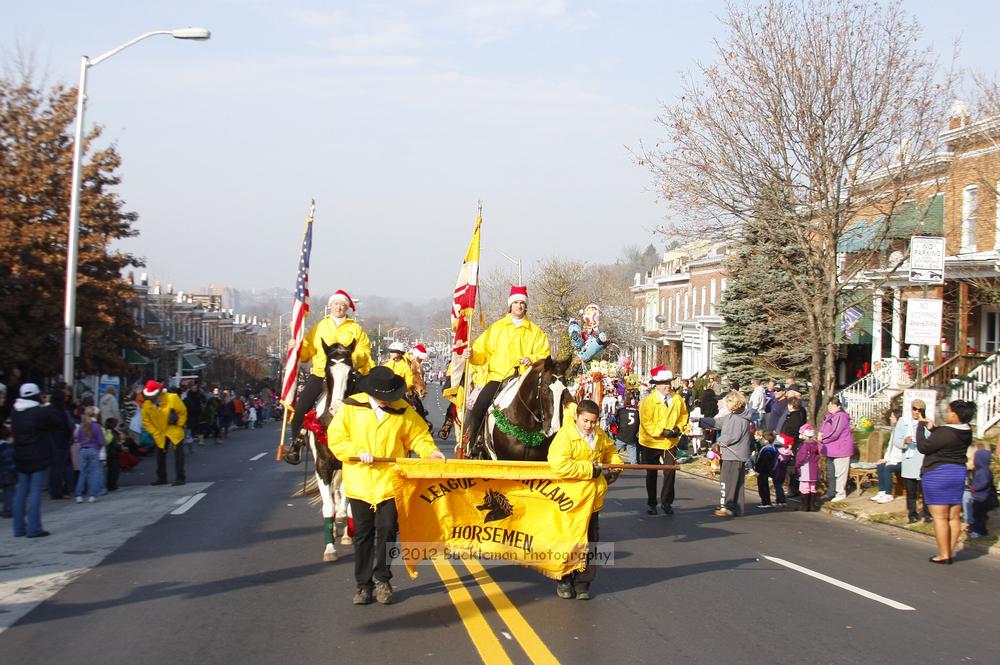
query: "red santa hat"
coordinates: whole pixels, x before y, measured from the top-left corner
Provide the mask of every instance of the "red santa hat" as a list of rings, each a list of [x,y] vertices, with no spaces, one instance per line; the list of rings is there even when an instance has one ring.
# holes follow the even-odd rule
[[[783,433],[778,435],[779,442],[783,445],[781,446],[788,448],[793,446],[794,440],[790,435]]]
[[[511,286],[508,302],[508,306],[512,305],[514,302],[519,301],[524,302],[526,305],[528,301],[527,294],[527,290],[526,286]]]
[[[672,371],[668,370],[666,367],[661,365],[656,367],[651,370],[651,376],[650,383],[655,385],[658,384],[669,384],[673,379]]]
[[[338,289],[334,294],[329,297],[328,306],[332,306],[333,302],[344,302],[352,311],[356,311],[356,307],[352,299],[347,292]]]
[[[145,385],[143,392],[144,396],[149,397],[153,397],[163,390],[163,385],[159,383],[154,380],[148,380]]]
[[[428,354],[427,350],[425,346],[421,344],[417,344],[411,349],[410,353],[419,360],[423,360],[427,358]]]

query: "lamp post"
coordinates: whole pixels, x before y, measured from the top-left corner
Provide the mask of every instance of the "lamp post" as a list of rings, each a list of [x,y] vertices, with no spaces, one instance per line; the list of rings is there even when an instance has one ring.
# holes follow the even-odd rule
[[[513,258],[501,251],[497,250],[499,254],[500,254],[509,261],[513,263],[517,266],[517,280],[518,278],[517,286],[523,286],[521,267],[521,260]]]
[[[129,47],[152,36],[169,35],[177,39],[196,40],[202,41],[210,39],[210,31],[204,28],[183,28],[174,30],[162,30],[145,33],[95,58],[81,57],[73,155],[70,213],[68,235],[65,303],[64,314],[64,358],[63,369],[64,379],[75,393],[75,353],[76,293],[79,248],[80,202],[84,118],[85,114],[87,75],[89,69]]]

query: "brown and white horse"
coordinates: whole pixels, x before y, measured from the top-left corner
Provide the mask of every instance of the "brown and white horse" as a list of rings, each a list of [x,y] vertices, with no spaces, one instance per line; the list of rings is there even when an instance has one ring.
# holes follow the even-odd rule
[[[555,361],[550,357],[536,362],[525,372],[518,377],[513,377],[501,386],[485,419],[483,436],[476,438],[466,456],[479,459],[538,461],[546,461],[550,443],[561,426],[564,406],[574,401],[566,386],[565,376],[573,360]],[[515,434],[505,433],[501,428],[528,434],[528,441],[524,441]],[[503,415],[499,419],[494,413],[495,408]],[[498,420],[506,421],[503,425]]]

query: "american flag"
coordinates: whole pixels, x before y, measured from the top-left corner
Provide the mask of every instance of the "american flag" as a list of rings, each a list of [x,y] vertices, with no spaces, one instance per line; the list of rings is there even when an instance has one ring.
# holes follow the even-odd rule
[[[280,402],[288,409],[293,408],[299,363],[298,358],[302,344],[305,330],[304,324],[309,312],[309,300],[308,277],[312,238],[312,226],[315,207],[313,202],[307,221],[298,268],[292,313],[291,330],[292,347],[287,351],[280,397]]]

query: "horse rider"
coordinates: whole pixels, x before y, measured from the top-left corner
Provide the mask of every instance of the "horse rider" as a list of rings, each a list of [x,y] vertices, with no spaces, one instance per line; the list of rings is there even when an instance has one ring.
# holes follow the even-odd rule
[[[409,361],[404,357],[405,353],[405,346],[399,341],[390,343],[388,347],[389,357],[383,364],[404,380],[406,388],[408,394],[413,389],[414,378]]]
[[[352,299],[344,290],[337,290],[328,300],[329,314],[311,327],[304,336],[299,355],[299,363],[311,361],[312,367],[311,372],[296,400],[290,429],[294,448],[299,446],[299,435],[305,414],[314,408],[317,400],[325,390],[325,377],[327,360],[324,345],[330,346],[336,343],[346,346],[356,343],[352,354],[352,362],[354,369],[363,375],[368,373],[373,365],[369,339],[360,325],[348,315],[348,309],[353,312],[357,309]]]
[[[463,352],[463,357],[473,365],[483,366],[487,369],[486,382],[468,416],[468,421],[463,428],[463,446],[467,449],[479,430],[486,414],[503,380],[513,372],[521,373],[534,363],[550,355],[550,344],[544,332],[527,318],[528,301],[526,286],[511,286],[508,302],[508,314],[490,325],[475,341],[472,346]]]
[[[652,369],[650,383],[654,389],[641,401],[639,409],[639,443],[641,464],[676,464],[675,450],[679,443],[681,434],[686,432],[688,425],[688,413],[684,400],[673,388],[673,374],[662,365]],[[675,483],[676,471],[663,469],[663,485],[659,497],[659,504],[665,514],[673,514],[672,504],[675,498]],[[646,482],[648,514],[657,515],[657,470],[647,470]]]
[[[403,357],[408,360],[413,377],[412,387],[410,391],[410,400],[416,411],[428,422],[428,426],[432,428],[431,424],[428,417],[429,414],[422,401],[427,395],[427,385],[424,376],[423,363],[429,356],[426,347],[422,344],[417,344]]]
[[[548,461],[554,473],[564,478],[581,479],[597,479],[598,484],[597,493],[587,529],[588,550],[599,541],[599,515],[608,485],[617,479],[622,471],[603,468],[609,464],[622,464],[614,443],[599,426],[600,410],[596,402],[589,400],[582,400],[577,407],[574,420],[565,422],[553,439],[548,452]],[[557,596],[564,599],[574,598],[585,600],[590,598],[590,585],[596,577],[596,568],[588,561],[584,570],[570,573],[562,577],[557,584]]]
[[[424,421],[404,399],[406,388],[404,380],[385,366],[378,366],[358,382],[359,392],[346,399],[328,427],[328,445],[334,456],[343,461],[343,489],[349,500],[355,527],[354,535],[356,592],[352,602],[356,605],[370,604],[373,596],[379,604],[392,603],[390,560],[387,550],[396,540],[397,514],[393,490],[393,464],[373,463],[375,458],[402,458],[415,451],[420,457],[444,460],[444,455],[437,449]]]

